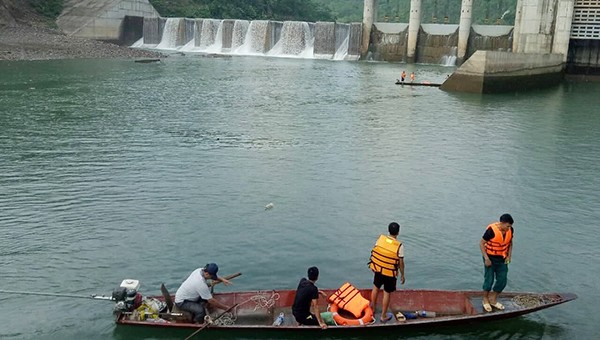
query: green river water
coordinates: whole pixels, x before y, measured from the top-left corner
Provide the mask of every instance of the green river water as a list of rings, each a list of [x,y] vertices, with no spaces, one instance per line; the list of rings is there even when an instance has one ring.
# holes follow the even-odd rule
[[[157,295],[162,281],[174,291],[194,268],[217,261],[223,274],[242,272],[231,287],[219,287],[218,291],[294,288],[309,266],[317,265],[322,273],[317,286],[335,289],[347,280],[360,287],[370,287],[373,278],[366,264],[372,245],[390,221],[399,221],[405,246],[406,284],[398,289],[481,290],[483,268],[478,243],[486,226],[507,211],[515,218],[515,240],[507,291],[570,292],[578,294],[578,300],[519,318],[470,326],[379,334],[378,339],[590,339],[598,336],[600,299],[597,231],[600,207],[600,84],[567,83],[551,89],[518,94],[482,95],[447,93],[435,88],[415,88],[393,85],[403,69],[416,72],[418,81],[442,82],[454,69],[436,66],[249,57],[209,58],[173,56],[155,64],[140,64],[127,60],[74,60],[0,63],[0,289],[67,294],[108,294],[126,278],[139,279],[143,294]],[[111,315],[113,303],[92,300],[0,293],[0,339],[121,339],[182,338],[189,334],[116,328]]]

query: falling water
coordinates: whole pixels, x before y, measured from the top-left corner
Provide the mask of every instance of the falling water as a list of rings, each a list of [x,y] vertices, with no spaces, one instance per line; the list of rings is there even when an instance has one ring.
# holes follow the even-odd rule
[[[348,36],[339,47],[336,51],[336,52],[333,58],[335,60],[344,60],[348,53],[349,36]]]
[[[336,28],[336,40],[335,45],[336,51],[333,57],[334,60],[343,60],[347,57],[349,49],[350,37],[350,24],[338,24]]]
[[[247,54],[251,55],[262,54],[265,52],[265,41],[267,33],[269,22],[264,20],[259,20],[250,22],[243,44],[236,49],[233,53],[238,54]]]
[[[215,20],[214,19],[215,23],[210,25],[216,26],[218,27],[216,31],[216,33],[214,37],[213,43],[207,46],[204,51],[208,53],[218,53],[222,52],[223,42],[223,20]]]
[[[308,23],[305,22],[289,21],[284,22],[280,38],[271,51],[268,52],[268,55],[286,56],[305,57],[312,57],[313,53],[314,37],[311,31]]]
[[[448,55],[444,55],[441,59],[441,65],[444,66],[454,66],[456,65],[457,53],[457,48],[458,47],[454,46],[450,48],[450,52]]]
[[[181,18],[167,18],[164,28],[161,41],[155,48],[160,49],[171,50],[176,49],[177,39]]]
[[[216,39],[217,32],[220,25],[221,20],[211,19],[204,19],[202,23],[201,33],[200,40],[197,46],[199,50],[205,50],[214,44]]]
[[[131,45],[132,48],[139,48],[143,46],[144,42],[144,38],[143,37],[141,38]]]
[[[244,42],[250,23],[246,20],[236,20],[233,27],[232,38],[232,43],[231,50],[234,51],[244,44]]]
[[[154,30],[161,32],[162,38],[154,45],[137,43],[134,47],[149,48],[155,48],[161,50],[178,50],[183,52],[246,55],[304,58],[321,58],[337,60],[357,60],[359,56],[358,51],[360,40],[361,25],[357,23],[357,31],[352,24],[340,24],[332,22],[314,23],[291,21],[284,22],[260,20],[252,21],[242,20],[159,18],[155,21],[145,20],[145,32],[149,37],[153,35]],[[150,42],[150,38],[144,38]]]

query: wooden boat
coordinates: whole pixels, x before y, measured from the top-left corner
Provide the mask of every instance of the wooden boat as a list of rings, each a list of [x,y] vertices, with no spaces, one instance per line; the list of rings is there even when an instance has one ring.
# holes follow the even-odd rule
[[[440,87],[441,85],[442,84],[426,82],[418,83],[410,82],[404,81],[406,82],[401,82],[400,80],[396,80],[395,84],[397,85],[416,86],[435,87]]]
[[[162,61],[159,59],[138,59],[133,61],[136,63],[157,63]]]
[[[392,328],[429,328],[433,326],[459,324],[488,321],[516,317],[567,302],[578,298],[574,293],[535,293],[505,292],[501,294],[498,301],[505,306],[504,310],[495,309],[491,312],[484,312],[482,305],[482,291],[408,290],[400,290],[391,294],[390,309],[394,314],[401,312],[406,320],[393,319],[383,324],[379,321],[381,310],[376,310],[374,316],[375,322],[359,326],[329,326],[325,332],[340,332],[349,331],[353,332],[373,331],[377,329],[386,330]],[[317,326],[299,326],[294,319],[291,310],[296,290],[272,290],[220,293],[214,294],[215,299],[234,307],[228,313],[218,310],[210,312],[210,321],[204,324],[194,324],[173,309],[171,300],[175,298],[163,289],[163,296],[152,297],[165,302],[169,306],[165,312],[157,315],[158,319],[147,318],[143,320],[131,313],[123,312],[116,312],[116,323],[120,325],[154,327],[176,329],[188,329],[192,331],[202,328],[202,332],[208,332],[212,330],[231,331],[259,331],[272,332],[285,331],[310,332],[323,331]],[[329,307],[324,298],[319,298],[320,310],[324,312]],[[272,324],[281,312],[285,316],[282,324],[277,326]],[[361,294],[366,298],[370,297],[370,289],[360,289]],[[427,317],[416,316],[416,311],[426,311]],[[324,291],[330,296],[337,290],[329,289]]]

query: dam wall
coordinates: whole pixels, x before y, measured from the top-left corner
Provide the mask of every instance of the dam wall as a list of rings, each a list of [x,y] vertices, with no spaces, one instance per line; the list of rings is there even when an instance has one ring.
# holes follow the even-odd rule
[[[358,60],[360,56],[360,51],[362,24],[342,24],[331,22],[316,22],[253,20],[216,19],[202,18],[197,19],[179,18],[143,18],[143,44],[135,47],[163,50],[172,50],[190,53],[225,54],[234,55],[256,55],[322,59],[347,60]]]
[[[564,63],[562,54],[550,54],[518,53],[494,51],[477,51],[456,70],[441,86],[441,90],[477,93],[495,93],[523,91],[557,85],[563,78]]]
[[[147,0],[66,0],[64,4],[64,9],[57,19],[56,23],[63,32],[68,35],[91,39],[111,41],[117,42],[122,40],[122,36],[128,35],[127,41],[131,40],[136,37],[130,34],[131,30],[144,29],[140,27],[142,19],[137,20],[133,19],[124,20],[126,16],[130,17],[149,18],[158,16],[158,12],[154,8]],[[127,26],[125,29],[123,23]],[[134,26],[139,28],[133,29]]]

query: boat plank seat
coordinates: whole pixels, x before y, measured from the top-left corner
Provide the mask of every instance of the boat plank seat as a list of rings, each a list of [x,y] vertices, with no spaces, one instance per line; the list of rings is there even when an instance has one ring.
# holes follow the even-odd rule
[[[165,302],[167,305],[168,313],[171,314],[168,318],[173,321],[190,322],[194,319],[190,312],[181,310],[174,304],[172,297],[163,282],[160,288]],[[177,313],[181,314],[183,315],[172,315]]]

